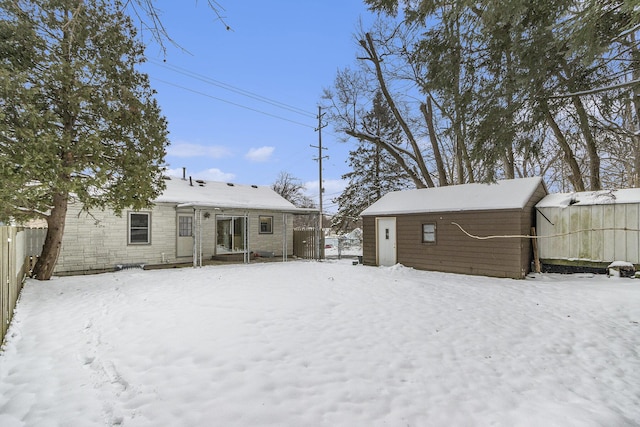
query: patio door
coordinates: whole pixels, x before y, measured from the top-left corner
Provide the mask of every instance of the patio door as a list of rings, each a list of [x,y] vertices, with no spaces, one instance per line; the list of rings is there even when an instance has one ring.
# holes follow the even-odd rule
[[[193,257],[193,247],[194,243],[193,226],[194,214],[178,214],[177,256],[178,257]]]
[[[376,240],[377,260],[377,264],[381,266],[391,266],[397,264],[396,239],[396,217],[386,217],[384,218],[376,218]]]
[[[245,252],[246,246],[247,232],[246,228],[247,220],[244,216],[218,216],[216,222],[216,254],[241,253]]]

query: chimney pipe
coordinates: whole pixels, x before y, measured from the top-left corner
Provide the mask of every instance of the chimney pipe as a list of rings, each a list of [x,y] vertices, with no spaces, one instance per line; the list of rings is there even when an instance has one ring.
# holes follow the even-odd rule
[[[190,186],[193,186],[192,178],[190,175],[189,178]]]
[[[186,167],[182,167],[183,175],[182,179],[185,180],[186,180]]]

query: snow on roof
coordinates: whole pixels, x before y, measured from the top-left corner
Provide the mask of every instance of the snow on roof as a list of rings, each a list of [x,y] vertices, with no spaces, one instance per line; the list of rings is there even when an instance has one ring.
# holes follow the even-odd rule
[[[474,210],[487,210],[523,208],[543,180],[539,177],[526,178],[509,180],[501,180],[491,184],[476,183],[420,189],[406,190],[388,193],[361,213],[362,216],[371,215],[455,211]]]
[[[175,203],[179,206],[230,208],[273,210],[292,212],[297,211],[310,211],[306,209],[298,208],[267,186],[245,185],[210,181],[185,179],[170,177],[166,181],[166,190],[153,202],[160,203]]]
[[[621,204],[640,203],[640,188],[629,188],[631,189],[608,190],[549,194],[536,205],[537,208],[552,207],[565,207],[573,205],[592,205],[615,204]]]

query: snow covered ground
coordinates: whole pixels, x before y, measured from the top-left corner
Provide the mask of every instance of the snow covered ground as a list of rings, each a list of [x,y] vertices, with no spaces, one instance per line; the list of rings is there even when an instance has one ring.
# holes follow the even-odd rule
[[[350,260],[317,263],[303,261],[149,271],[127,270],[118,273],[53,279],[49,282],[29,281],[25,287],[0,360],[0,427],[25,426],[567,426],[640,426],[640,280],[584,275],[542,275],[520,281],[416,271],[402,266],[382,268],[354,266]]]

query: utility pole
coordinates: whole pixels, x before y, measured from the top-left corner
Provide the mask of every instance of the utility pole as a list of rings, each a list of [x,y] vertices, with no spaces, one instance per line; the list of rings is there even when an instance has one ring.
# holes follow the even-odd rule
[[[322,158],[328,158],[328,156],[322,156],[322,149],[326,150],[328,148],[322,147],[322,128],[326,126],[326,124],[323,125],[322,118],[324,114],[321,110],[322,106],[318,106],[318,128],[314,130],[318,131],[318,146],[309,145],[313,148],[318,148],[318,157],[313,160],[317,160],[319,164],[319,217],[318,221],[316,245],[317,253],[317,259],[321,260],[321,248],[323,217],[323,191],[322,168]]]

